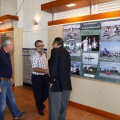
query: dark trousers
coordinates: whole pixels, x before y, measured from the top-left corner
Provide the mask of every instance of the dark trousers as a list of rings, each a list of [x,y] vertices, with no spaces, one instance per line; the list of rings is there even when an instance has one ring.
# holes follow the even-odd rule
[[[43,109],[43,103],[48,97],[48,92],[49,80],[49,76],[47,75],[36,75],[32,74],[32,83],[33,91],[35,99],[36,104],[38,111],[44,110]]]

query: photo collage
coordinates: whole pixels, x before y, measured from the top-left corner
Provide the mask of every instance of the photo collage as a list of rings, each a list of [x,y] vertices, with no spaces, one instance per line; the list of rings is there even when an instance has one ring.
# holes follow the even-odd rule
[[[63,34],[64,46],[69,53],[70,53],[71,59],[71,75],[76,76],[84,77],[93,78],[97,80],[101,80],[105,81],[116,82],[120,83],[120,20],[118,19],[114,19],[110,20],[94,21],[91,22],[79,23],[64,25],[63,28]]]

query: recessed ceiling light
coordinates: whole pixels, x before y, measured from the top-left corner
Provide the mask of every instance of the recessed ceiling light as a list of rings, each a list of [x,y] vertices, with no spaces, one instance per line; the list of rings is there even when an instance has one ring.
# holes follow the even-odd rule
[[[68,7],[72,7],[76,5],[77,4],[72,3],[72,4],[65,5]]]

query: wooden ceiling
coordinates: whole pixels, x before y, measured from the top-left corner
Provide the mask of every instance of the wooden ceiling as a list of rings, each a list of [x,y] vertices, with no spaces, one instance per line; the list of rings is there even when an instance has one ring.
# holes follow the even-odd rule
[[[55,13],[64,11],[69,10],[80,8],[89,6],[92,4],[90,3],[95,4],[101,4],[102,3],[114,1],[115,0],[54,0],[56,1],[49,2],[41,5],[41,10],[51,13]],[[75,3],[76,5],[72,7],[67,7],[64,5],[72,4],[70,3]]]

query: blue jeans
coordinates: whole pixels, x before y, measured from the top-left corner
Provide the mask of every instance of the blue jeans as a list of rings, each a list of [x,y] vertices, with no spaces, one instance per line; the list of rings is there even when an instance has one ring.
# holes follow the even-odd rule
[[[2,87],[2,92],[0,94],[0,120],[4,120],[5,110],[6,106],[6,102],[8,106],[11,113],[13,117],[14,118],[19,116],[20,114],[21,116],[21,113],[18,109],[16,105],[16,104],[12,90],[12,86],[10,80],[1,80],[0,85],[1,89]]]

